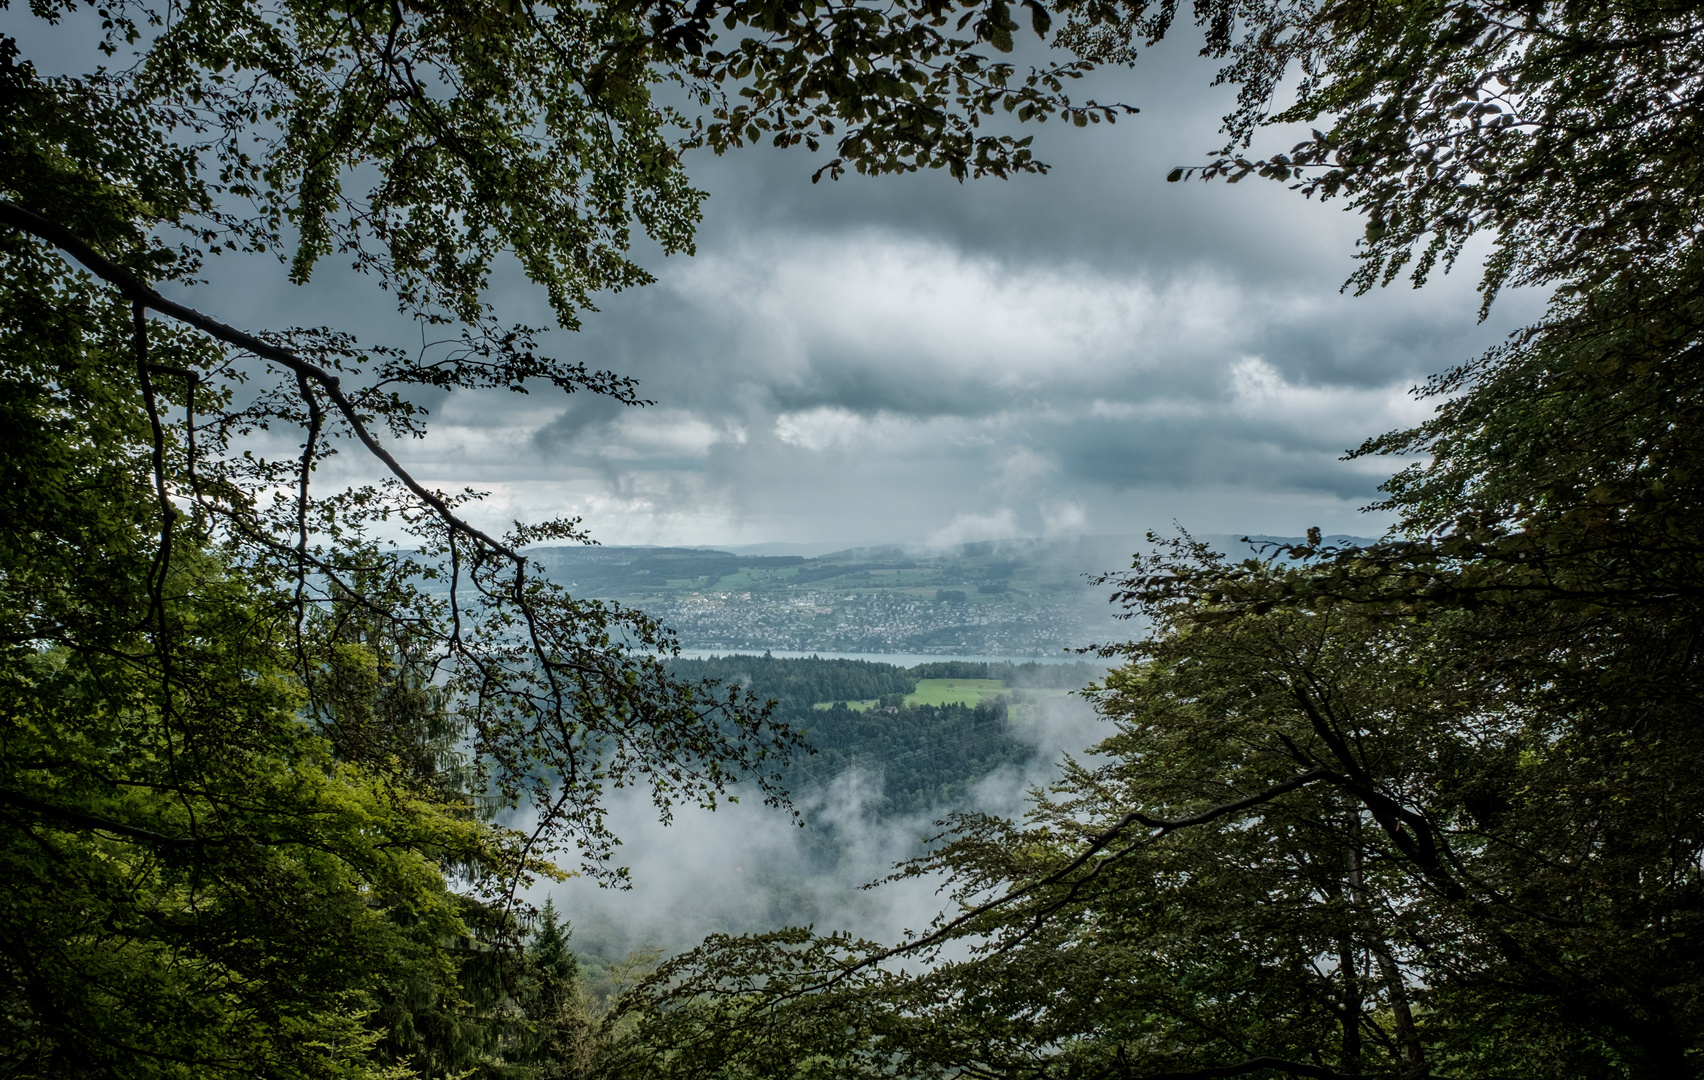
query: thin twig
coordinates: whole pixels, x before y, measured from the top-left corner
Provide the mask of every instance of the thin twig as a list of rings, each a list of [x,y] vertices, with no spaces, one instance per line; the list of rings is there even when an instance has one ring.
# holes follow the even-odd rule
[[[5,200],[0,200],[0,221],[49,242],[102,279],[115,286],[124,297],[141,306],[191,326],[219,340],[279,364],[318,383],[365,447],[452,529],[472,537],[516,563],[525,563],[523,555],[460,518],[440,496],[421,485],[371,434],[349,397],[345,394],[336,375],[294,353],[162,296],[126,269],[99,254],[92,247],[63,226]]]

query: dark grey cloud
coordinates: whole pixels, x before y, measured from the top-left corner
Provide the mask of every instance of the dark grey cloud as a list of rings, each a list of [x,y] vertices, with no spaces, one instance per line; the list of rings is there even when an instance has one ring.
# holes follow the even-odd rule
[[[532,443],[545,455],[591,451],[614,438],[620,422],[634,407],[605,396],[580,393],[569,397],[555,416],[532,432]]]
[[[1296,271],[1298,254],[1305,270],[1335,284],[1349,272],[1347,246],[1360,227],[1344,214],[1331,213],[1323,235],[1318,215],[1296,218],[1292,197],[1276,184],[1246,183],[1235,189],[1164,183],[1173,166],[1200,163],[1222,146],[1221,117],[1235,105],[1232,88],[1211,86],[1218,65],[1198,55],[1199,37],[1186,29],[1128,68],[1105,69],[1069,86],[1073,98],[1132,103],[1142,111],[1115,124],[1078,129],[1059,122],[1023,126],[1021,133],[1034,136],[1036,156],[1053,166],[1049,175],[959,184],[940,171],[895,177],[848,176],[837,182],[808,183],[809,174],[830,155],[762,149],[694,162],[695,174],[712,194],[704,235],[713,244],[726,232],[740,233],[754,223],[782,229],[854,228],[876,222],[960,247],[1010,258],[1068,258],[1118,266],[1157,257],[1170,265],[1223,263],[1228,253],[1243,272]],[[1018,57],[1020,64],[1046,58],[1029,46]],[[1271,146],[1287,148],[1291,139],[1274,133]]]
[[[1426,375],[1469,358],[1536,313],[1531,297],[1510,296],[1484,326],[1476,322],[1475,265],[1417,292],[1401,286],[1359,298],[1341,295],[1361,223],[1339,205],[1311,203],[1276,183],[1165,184],[1165,172],[1214,151],[1230,96],[1186,39],[1073,88],[1073,96],[1135,102],[1142,114],[1082,130],[1055,123],[1032,129],[1051,174],[959,184],[939,173],[809,183],[820,156],[761,148],[688,160],[709,200],[696,258],[640,251],[658,283],[601,299],[579,333],[549,333],[545,345],[563,357],[637,376],[654,406],[636,411],[589,395],[419,392],[434,419],[430,438],[397,449],[423,479],[449,488],[469,484],[491,492],[490,520],[578,513],[608,542],[939,542],[1024,533],[1135,532],[1176,519],[1199,531],[1298,533],[1309,525],[1365,534],[1381,527],[1356,515],[1389,467],[1338,460],[1348,446],[1425,415],[1405,390]],[[273,260],[219,259],[214,280],[187,299],[229,321],[254,328],[330,324],[391,345],[418,346],[421,334],[370,281],[329,262],[309,286],[290,286]],[[492,295],[504,319],[547,326],[552,318],[540,292],[505,265]]]
[[[1260,278],[1138,251],[1124,262],[1082,260],[1059,248],[1020,258],[877,222],[776,225],[753,220],[741,234],[703,245],[697,258],[663,263],[656,286],[610,298],[572,341],[577,357],[637,375],[656,406],[638,413],[572,400],[537,418],[530,448],[498,440],[459,461],[513,496],[503,513],[564,508],[584,515],[610,540],[721,542],[779,539],[871,542],[1081,529],[1140,529],[1177,518],[1198,529],[1296,532],[1310,525],[1375,533],[1381,525],[1356,518],[1389,467],[1338,460],[1362,439],[1425,415],[1406,389],[1425,374],[1474,355],[1505,331],[1512,318],[1477,325],[1471,280],[1451,279],[1422,292],[1401,289],[1353,299],[1305,274]],[[444,416],[472,449],[480,424],[512,428],[518,421],[507,398],[471,396],[446,404]]]

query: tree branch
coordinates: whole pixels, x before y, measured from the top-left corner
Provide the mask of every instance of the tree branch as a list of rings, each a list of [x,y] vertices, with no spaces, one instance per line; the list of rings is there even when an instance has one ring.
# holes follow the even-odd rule
[[[1272,1057],[1262,1056],[1236,1063],[1195,1070],[1140,1074],[1125,1072],[1129,1080],[1214,1080],[1220,1078],[1241,1076],[1260,1071],[1271,1070],[1311,1080],[1371,1080],[1370,1074],[1361,1073],[1343,1073],[1319,1066]]]
[[[0,789],[0,802],[30,811],[42,817],[82,827],[116,834],[162,846],[175,847],[197,846],[208,841],[192,837],[174,837],[58,806],[18,793]]]
[[[1316,766],[1252,795],[1208,808],[1194,815],[1178,819],[1155,818],[1136,811],[1129,811],[1110,826],[1091,838],[1087,848],[1063,867],[1043,878],[971,908],[933,931],[917,939],[881,951],[845,968],[812,989],[826,989],[862,969],[896,956],[922,949],[946,939],[969,922],[988,912],[1011,904],[1051,885],[1060,883],[1102,851],[1134,824],[1156,830],[1137,843],[1152,843],[1177,830],[1209,823],[1227,815],[1265,803],[1316,780],[1331,778],[1333,774],[1323,766]],[[1134,843],[1116,854],[1114,858],[1136,848]],[[1061,901],[1045,909],[1051,911],[1067,901]]]
[[[126,299],[191,326],[217,339],[279,364],[321,386],[363,445],[452,529],[472,537],[519,564],[526,561],[521,554],[458,517],[442,499],[417,482],[397,460],[377,442],[342,389],[338,376],[290,351],[218,321],[191,308],[165,298],[129,270],[109,260],[69,230],[52,221],[5,200],[0,200],[0,221],[54,245],[103,280],[114,286]]]

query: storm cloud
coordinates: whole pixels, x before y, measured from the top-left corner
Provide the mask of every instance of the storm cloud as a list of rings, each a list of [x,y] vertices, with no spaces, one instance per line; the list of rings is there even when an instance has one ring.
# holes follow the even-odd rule
[[[820,156],[758,148],[689,162],[709,199],[695,257],[639,253],[659,278],[654,285],[601,299],[580,332],[549,335],[553,352],[637,377],[652,406],[631,409],[585,395],[462,393],[421,399],[434,412],[431,436],[398,449],[420,478],[447,488],[471,485],[490,493],[483,521],[579,514],[604,542],[697,544],[945,542],[1006,536],[1137,532],[1177,521],[1198,532],[1378,532],[1386,522],[1359,513],[1397,463],[1340,460],[1363,439],[1427,415],[1408,390],[1427,375],[1471,358],[1537,313],[1533,298],[1512,295],[1481,325],[1474,262],[1418,291],[1400,284],[1360,298],[1341,294],[1362,223],[1338,203],[1322,205],[1272,182],[1165,184],[1165,172],[1216,150],[1229,91],[1210,86],[1215,68],[1180,41],[1073,90],[1074,96],[1138,103],[1141,114],[1082,130],[1055,123],[1035,128],[1037,154],[1053,165],[1049,175],[956,183],[941,173],[809,182]],[[204,292],[223,313],[257,327],[325,322],[384,340],[419,333],[385,315],[385,297],[334,268],[304,290],[280,284],[278,267],[241,266]],[[511,268],[500,275],[494,298],[503,317],[542,326],[551,320],[541,294]]]

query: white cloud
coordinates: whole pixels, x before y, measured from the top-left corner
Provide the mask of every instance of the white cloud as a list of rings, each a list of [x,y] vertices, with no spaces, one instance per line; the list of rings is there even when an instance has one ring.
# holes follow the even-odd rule
[[[1050,394],[1062,380],[1076,382],[1102,377],[1109,360],[1123,368],[1161,364],[1171,350],[1228,348],[1242,337],[1246,323],[1225,315],[1246,302],[1228,282],[1198,273],[1151,280],[1143,275],[1106,276],[1087,267],[1014,267],[990,258],[969,256],[946,245],[873,230],[851,235],[755,237],[735,250],[705,254],[667,277],[666,284],[690,303],[735,325],[741,357],[779,384],[804,384],[819,365],[852,366],[901,380],[917,376],[968,382],[1004,395]]]
[[[1041,508],[1043,520],[1043,535],[1050,538],[1082,535],[1087,531],[1088,519],[1086,511],[1077,502],[1063,501],[1057,503],[1043,504]]]
[[[791,413],[784,413],[776,417],[774,428],[777,438],[787,444],[818,452],[831,448],[846,449],[853,447],[865,437],[872,424],[869,420],[843,408],[824,407]]]
[[[1331,386],[1304,386],[1292,382],[1262,356],[1245,356],[1230,366],[1227,373],[1230,393],[1229,409],[1238,416],[1282,427],[1301,436],[1340,442],[1357,442],[1371,434],[1417,423],[1432,411],[1429,404],[1415,399],[1409,391],[1409,379],[1379,387]]]
[[[995,463],[993,485],[1001,489],[1026,490],[1058,469],[1058,461],[1027,446],[1018,446],[1003,453]]]
[[[654,408],[622,413],[602,450],[605,455],[631,458],[680,457],[703,458],[719,441],[743,442],[744,432],[738,428],[717,426],[685,409],[673,408]]]
[[[1003,507],[989,513],[965,513],[955,516],[950,523],[929,533],[926,540],[928,547],[944,548],[976,540],[1011,538],[1020,534],[1016,515],[1012,509]]]

